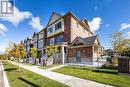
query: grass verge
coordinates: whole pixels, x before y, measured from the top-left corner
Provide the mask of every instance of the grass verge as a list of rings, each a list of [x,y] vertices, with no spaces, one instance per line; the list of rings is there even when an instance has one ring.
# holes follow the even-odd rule
[[[10,87],[69,87],[61,83],[55,81],[48,78],[34,73],[30,71],[26,70],[22,68],[21,67],[20,71],[18,71],[18,67],[14,65],[7,62],[5,62],[3,63],[5,70],[5,71],[7,75],[9,81]]]
[[[117,72],[117,70],[105,69],[98,69],[98,70],[94,68],[90,67],[66,67],[68,66],[64,67],[58,69],[52,70],[56,72],[65,74],[75,76],[80,78],[87,79],[102,83],[107,84],[113,85],[117,87],[130,87],[130,76],[119,75]]]

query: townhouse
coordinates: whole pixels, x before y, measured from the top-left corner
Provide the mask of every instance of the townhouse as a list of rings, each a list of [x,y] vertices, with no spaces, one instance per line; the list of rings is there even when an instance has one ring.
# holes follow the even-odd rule
[[[53,12],[50,18],[46,27],[39,32],[38,33],[34,33],[31,40],[33,41],[33,47],[37,48],[38,56],[38,58],[42,58],[42,56],[44,56],[46,48],[46,46],[55,45],[59,46],[58,47],[58,52],[55,54],[55,58],[57,62],[62,63],[86,63],[90,65],[94,65],[98,62],[95,61],[101,56],[101,48],[99,39],[98,35],[94,35],[94,33],[90,30],[87,19],[85,17],[83,20],[79,20],[72,12],[69,12],[62,16],[54,12]],[[28,53],[29,49],[25,43],[25,47],[27,50]]]
[[[32,38],[26,37],[28,38],[24,39],[25,40],[20,42],[24,45],[24,47],[27,53],[27,58],[31,57],[30,56],[30,48],[34,47],[33,46],[33,42]]]

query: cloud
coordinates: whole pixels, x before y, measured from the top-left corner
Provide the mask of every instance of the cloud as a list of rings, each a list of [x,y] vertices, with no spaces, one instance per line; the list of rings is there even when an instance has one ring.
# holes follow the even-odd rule
[[[0,43],[0,53],[4,53],[5,52],[5,48],[9,47],[8,46],[8,43]]]
[[[105,26],[106,28],[110,26],[110,24],[106,24]]]
[[[29,24],[30,25],[35,29],[37,29],[39,32],[42,28],[43,30],[43,26],[40,24],[40,20],[39,17],[31,17],[32,19]]]
[[[0,24],[0,35],[4,35],[4,33],[8,30],[6,26],[2,24]]]
[[[1,16],[0,19],[4,20],[5,21],[11,22],[13,25],[17,26],[18,24],[26,19],[29,19],[30,18],[32,14],[30,12],[26,11],[19,11],[19,9],[14,6],[14,14],[10,16]]]
[[[127,37],[125,37],[130,39],[130,32],[128,32],[126,33]]]
[[[0,17],[0,19],[4,20],[2,21],[7,21],[11,23],[15,26],[18,26],[19,23],[27,19],[30,19],[31,17],[31,22],[28,24],[30,25],[35,29],[40,30],[44,27],[41,25],[40,26],[40,21],[39,17],[33,17],[33,14],[31,12],[27,11],[21,11],[17,8],[14,6],[14,14],[12,15],[7,16],[9,15],[5,16],[7,15],[4,16],[4,15]],[[0,33],[3,33],[1,30]]]
[[[128,23],[122,23],[120,27],[121,27],[120,30],[122,30],[130,28],[130,24]]]
[[[100,27],[102,19],[100,17],[96,17],[94,18],[93,19],[93,20],[89,22],[88,22],[91,30],[93,31],[97,31]]]

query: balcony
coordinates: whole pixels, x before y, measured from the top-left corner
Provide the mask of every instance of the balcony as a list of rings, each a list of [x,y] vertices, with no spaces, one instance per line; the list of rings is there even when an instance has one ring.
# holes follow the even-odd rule
[[[51,37],[57,34],[64,32],[64,29],[62,28],[60,28],[54,31],[55,32],[49,33],[47,35],[47,37]]]

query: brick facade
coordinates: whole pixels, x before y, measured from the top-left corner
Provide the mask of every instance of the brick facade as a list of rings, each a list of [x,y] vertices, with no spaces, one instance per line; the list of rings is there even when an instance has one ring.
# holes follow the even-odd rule
[[[66,42],[70,43],[71,41],[71,17],[68,17],[64,19],[64,42]]]
[[[80,51],[81,58],[81,62],[87,61],[92,62],[93,60],[93,51],[94,53],[93,49],[93,45],[89,46],[86,45],[85,47],[80,47],[70,48],[74,46],[70,46],[74,39],[78,36],[80,36],[82,38],[89,37],[93,35],[93,34],[89,28],[88,24],[86,22],[88,21],[85,21],[85,22],[78,19],[77,18],[77,17],[72,14],[74,13],[69,12],[63,16],[58,15],[54,13],[52,15],[48,23],[47,27],[46,27],[42,30],[39,32],[43,31],[44,33],[44,35],[42,39],[43,39],[44,43],[44,47],[38,50],[42,51],[45,50],[46,46],[50,45],[49,42],[50,42],[50,38],[56,37],[54,39],[54,43],[55,45],[57,41],[57,37],[60,35],[63,35],[63,38],[61,42],[64,42],[59,45],[61,48],[61,46],[65,46],[65,49],[68,49],[66,50],[64,50],[64,52],[68,55],[67,58],[68,61],[75,61],[76,63],[76,59],[77,51]],[[60,27],[58,26],[60,28],[56,29],[56,26],[58,23],[59,22],[61,23]],[[38,38],[38,33],[36,35]],[[63,50],[64,48],[63,48],[61,52],[63,52]],[[38,43],[38,40],[35,42]],[[53,39],[52,40],[53,42]],[[52,44],[53,46],[53,43]]]
[[[79,51],[80,51],[81,58],[81,62],[84,61],[84,62],[87,61],[85,62],[89,61],[92,62],[93,54],[93,49],[91,45],[90,47],[86,47],[74,48],[69,48],[68,51],[68,62],[76,62],[76,52]]]

